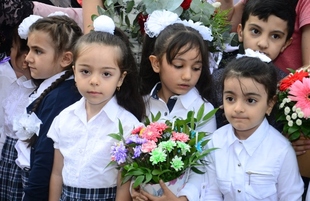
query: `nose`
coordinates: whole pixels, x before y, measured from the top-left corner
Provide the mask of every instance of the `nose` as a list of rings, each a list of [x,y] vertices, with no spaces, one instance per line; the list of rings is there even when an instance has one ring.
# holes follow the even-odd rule
[[[93,74],[91,77],[90,82],[91,85],[94,86],[98,86],[100,82],[99,79],[99,77],[98,76]]]
[[[242,101],[236,101],[235,104],[234,111],[237,113],[243,113],[244,111],[244,109]]]
[[[33,60],[31,56],[31,52],[29,51],[27,55],[26,53],[25,61],[28,63],[32,62]]]
[[[190,80],[192,75],[191,68],[184,68],[183,72],[182,73],[182,80],[190,81],[188,80]]]
[[[262,36],[258,42],[257,44],[260,49],[264,49],[268,48],[269,44],[268,41],[268,37],[266,36]]]

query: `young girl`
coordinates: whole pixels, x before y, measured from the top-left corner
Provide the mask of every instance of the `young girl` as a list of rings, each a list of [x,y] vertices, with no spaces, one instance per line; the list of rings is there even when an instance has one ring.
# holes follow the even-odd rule
[[[140,75],[142,79],[142,85],[141,92],[146,103],[146,113],[149,118],[153,112],[154,116],[158,111],[161,112],[163,119],[171,119],[175,117],[185,118],[188,111],[193,110],[197,112],[201,105],[204,104],[206,113],[213,109],[213,105],[208,102],[211,88],[211,77],[209,69],[207,43],[204,39],[207,35],[208,29],[203,26],[196,26],[188,22],[183,22],[178,19],[177,15],[168,11],[154,11],[148,19],[146,23],[146,37],[144,44],[142,55],[142,61],[140,69]],[[176,196],[195,201],[199,200],[200,190],[203,180],[201,175],[191,173],[189,180],[184,188]],[[203,131],[211,133],[216,129],[216,121],[213,117],[209,122],[202,126],[197,128],[198,131]],[[147,195],[152,200],[160,199]],[[140,197],[133,192],[133,198]],[[162,22],[166,22],[166,27],[163,27]],[[157,38],[150,38],[155,36]]]
[[[17,157],[17,152],[14,147],[18,139],[15,132],[13,130],[13,120],[23,113],[28,103],[28,97],[35,87],[30,79],[30,72],[25,61],[25,58],[29,49],[27,45],[27,41],[19,37],[16,26],[12,34],[12,45],[10,51],[10,59],[7,63],[8,68],[14,73],[15,79],[13,83],[10,82],[6,79],[8,75],[1,74],[0,77],[1,93],[7,95],[1,101],[1,115],[3,118],[3,132],[1,132],[5,140],[4,146],[1,153],[0,166],[0,200],[21,200],[23,192],[21,176],[21,169],[16,165],[15,160]],[[3,82],[8,82],[9,86],[3,89]]]
[[[73,57],[72,50],[76,41],[83,33],[75,21],[64,15],[62,16],[55,16],[42,18],[38,20],[30,26],[28,36],[28,46],[30,49],[26,59],[31,73],[31,77],[41,81],[41,83],[32,97],[37,98],[27,108],[30,117],[36,117],[34,122],[39,122],[39,132],[36,132],[28,141],[28,145],[31,149],[30,158],[30,168],[24,168],[24,173],[28,179],[24,192],[23,201],[48,200],[48,193],[50,176],[52,168],[54,152],[53,147],[53,141],[46,136],[48,130],[54,118],[65,108],[80,99],[80,95],[76,89],[73,77],[72,65]],[[36,126],[29,117],[30,122],[25,129],[29,130]],[[18,150],[23,150],[22,147],[17,147]]]
[[[236,200],[240,201],[245,200],[272,200],[276,201],[280,200],[300,200],[303,192],[303,182],[300,176],[294,150],[288,140],[279,132],[269,124],[264,115],[269,115],[274,105],[277,85],[275,66],[270,63],[266,63],[258,58],[242,57],[229,63],[225,70],[223,80],[223,99],[225,115],[230,124],[224,126],[214,132],[209,143],[211,147],[219,148],[209,154],[207,160],[211,162],[207,167],[208,186],[204,200]]]
[[[53,170],[51,175],[49,201],[71,200],[113,201],[112,200],[126,201],[129,196],[129,185],[119,185],[117,190],[118,194],[116,197],[117,176],[118,172],[115,166],[107,166],[110,161],[110,151],[111,147],[116,141],[107,134],[114,133],[118,133],[120,120],[123,126],[124,138],[128,137],[132,129],[136,126],[140,125],[139,121],[144,114],[144,102],[138,91],[138,76],[137,70],[127,37],[120,29],[116,28],[112,19],[103,15],[94,20],[94,26],[95,30],[81,37],[76,44],[74,53],[75,57],[74,70],[76,85],[83,98],[63,111],[55,118],[47,136],[53,139],[55,151]],[[67,126],[70,121],[70,127]]]

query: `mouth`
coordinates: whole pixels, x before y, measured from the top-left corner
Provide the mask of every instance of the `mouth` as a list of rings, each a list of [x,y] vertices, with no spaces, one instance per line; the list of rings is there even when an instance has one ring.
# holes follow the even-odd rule
[[[87,93],[92,95],[96,95],[101,94],[100,92],[92,91],[88,91]]]
[[[190,85],[186,84],[185,84],[179,84],[178,86],[181,88],[187,88],[185,89],[190,88]]]

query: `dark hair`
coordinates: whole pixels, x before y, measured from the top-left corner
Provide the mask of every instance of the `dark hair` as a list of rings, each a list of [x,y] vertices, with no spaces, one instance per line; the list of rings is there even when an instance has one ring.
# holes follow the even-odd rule
[[[262,61],[258,58],[248,57],[243,57],[241,58],[232,60],[225,68],[222,79],[222,88],[224,88],[224,81],[229,78],[250,78],[254,80],[258,83],[262,84],[265,88],[265,89],[268,96],[267,102],[273,99],[276,94],[277,88],[277,79],[276,67],[271,63],[267,63]]]
[[[29,34],[34,31],[42,31],[48,33],[49,37],[52,39],[55,51],[55,60],[64,52],[69,51],[73,52],[74,45],[79,37],[83,35],[81,28],[77,24],[74,20],[64,15],[62,16],[54,16],[42,18],[38,20],[30,26],[29,30]],[[67,71],[59,78],[55,81],[46,89],[43,92],[36,100],[31,111],[31,112],[35,112],[46,95],[51,91],[56,88],[59,84],[63,82],[68,78],[73,75],[72,64],[63,69]],[[36,140],[36,135],[32,135],[34,136],[28,141],[30,147],[34,144]]]
[[[278,17],[287,22],[288,35],[287,36],[286,40],[289,40],[292,36],[294,29],[296,14],[295,9],[297,0],[248,0],[244,8],[241,21],[242,28],[244,29],[246,23],[251,15],[253,16],[257,16],[260,20],[267,21],[267,19],[272,15],[276,15],[274,16]]]
[[[16,27],[11,34],[12,34],[12,45],[15,44],[17,49],[17,51],[16,58],[11,58],[11,60],[12,60],[16,59],[15,60],[21,56],[23,54],[27,53],[29,51],[29,47],[27,45],[27,40],[23,39],[21,39],[18,33],[18,31],[17,27]]]
[[[85,44],[96,44],[110,46],[114,47],[118,47],[121,53],[118,57],[119,58],[117,62],[121,72],[122,73],[126,71],[127,73],[123,81],[123,83],[119,91],[116,89],[115,94],[118,104],[130,112],[135,115],[138,120],[141,121],[145,114],[145,108],[143,99],[138,90],[139,85],[138,72],[136,63],[132,52],[130,48],[130,43],[127,36],[120,28],[116,28],[113,35],[107,32],[93,31],[81,37],[76,44],[74,51],[74,62],[79,57],[81,49]]]
[[[200,77],[196,85],[197,89],[204,100],[208,100],[210,97],[211,86],[212,80],[209,67],[209,54],[207,42],[206,40],[205,42],[199,32],[192,28],[179,23],[168,26],[159,34],[157,38],[151,38],[146,34],[144,39],[142,51],[142,55],[140,69],[140,76],[142,80],[141,89],[141,95],[145,95],[149,94],[156,83],[160,81],[160,78],[158,74],[154,72],[149,59],[149,55],[154,55],[158,57],[161,62],[162,59],[165,53],[166,55],[166,60],[170,65],[175,57],[183,47],[187,47],[181,54],[186,52],[191,49],[195,48],[199,49],[201,56],[203,66]]]

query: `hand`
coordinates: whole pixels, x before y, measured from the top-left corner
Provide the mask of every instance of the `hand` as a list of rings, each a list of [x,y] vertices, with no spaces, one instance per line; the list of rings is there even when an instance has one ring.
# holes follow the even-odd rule
[[[141,195],[140,190],[139,188],[135,189],[131,186],[131,193],[132,201],[148,201],[148,198],[142,194]]]
[[[176,197],[173,192],[172,193],[169,189],[161,179],[160,181],[160,185],[163,190],[163,195],[159,197],[154,196],[142,190],[140,191],[142,195],[143,195],[149,199],[147,200],[154,201],[187,201],[187,198],[183,196],[181,197]]]
[[[310,139],[299,139],[297,140],[293,142],[292,141],[292,145],[295,151],[297,156],[306,153],[307,150],[310,150]]]

